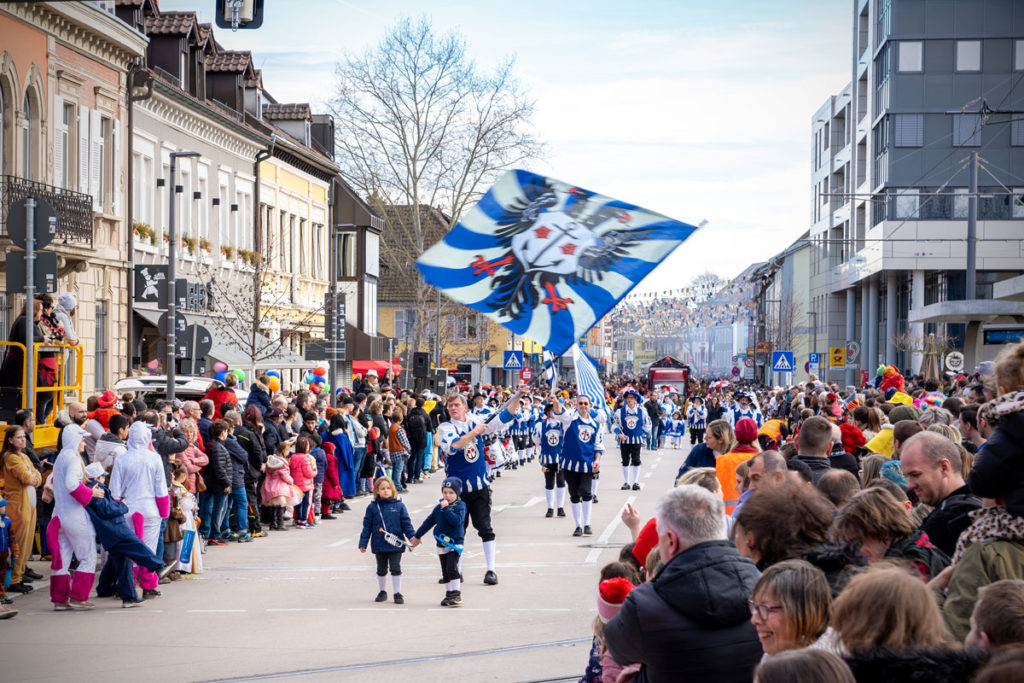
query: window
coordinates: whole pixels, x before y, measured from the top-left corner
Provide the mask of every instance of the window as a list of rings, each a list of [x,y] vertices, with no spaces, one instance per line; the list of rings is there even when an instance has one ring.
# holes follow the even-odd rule
[[[32,143],[32,125],[31,120],[33,115],[30,96],[26,93],[23,104],[23,119],[21,128],[22,136],[22,177],[28,179],[32,179],[32,158],[34,154]]]
[[[324,226],[320,224],[313,224],[312,229],[312,234],[313,240],[311,256],[312,268],[312,277],[317,280],[327,280],[324,271],[324,255],[326,250],[324,248]]]
[[[416,311],[411,309],[396,309],[394,312],[394,337],[397,339],[408,339],[413,333],[416,317]]]
[[[1014,218],[1024,218],[1024,188],[1018,188],[1013,188],[1013,194],[1011,197],[1011,216]]]
[[[200,176],[198,182],[198,186],[199,198],[192,200],[195,208],[194,214],[198,229],[198,238],[208,240],[209,236],[208,213],[207,178]]]
[[[952,206],[952,217],[964,219],[968,217],[968,210],[969,196],[967,188],[955,188],[953,191]]]
[[[956,41],[956,71],[961,72],[973,72],[981,70],[981,41]]]
[[[340,232],[338,235],[338,251],[337,278],[352,278],[357,276],[357,253],[356,248],[357,242],[355,233],[347,232]]]
[[[306,224],[307,222],[305,218],[300,218],[298,228],[298,239],[297,246],[299,257],[298,274],[305,276],[309,276],[311,272],[308,265],[308,235],[306,231]]]
[[[296,246],[295,241],[297,216],[291,215],[289,218],[288,234],[289,256],[287,263],[287,269],[289,273],[296,273],[296,263],[295,252]]]
[[[99,135],[97,143],[97,158],[95,162],[99,164],[97,186],[97,193],[99,204],[102,210],[108,205],[106,192],[111,188],[111,182],[109,176],[112,164],[108,158],[108,154],[112,149],[113,145],[109,143],[112,128],[110,118],[100,118]]]
[[[903,72],[919,72],[923,70],[923,43],[920,41],[901,41],[899,45],[898,71]]]
[[[75,118],[74,105],[65,103],[61,100],[60,119],[56,127],[55,156],[55,181],[58,186],[68,190],[71,186],[70,167],[71,169],[70,148],[70,127]]]
[[[976,114],[961,114],[953,116],[953,146],[980,146],[981,142],[981,130],[982,124],[980,115]]]
[[[1016,146],[1024,146],[1024,119],[1011,120],[1011,145]]]
[[[1024,71],[1024,40],[1014,40],[1014,71]]]
[[[289,235],[287,227],[288,223],[286,211],[281,210],[279,220],[278,265],[280,271],[288,272],[288,253]]]
[[[895,141],[894,143],[896,147],[919,147],[923,145],[923,114],[900,114],[894,116],[895,129],[894,134]]]
[[[920,201],[919,190],[915,188],[897,190],[896,202],[896,219],[911,219],[918,218]]]

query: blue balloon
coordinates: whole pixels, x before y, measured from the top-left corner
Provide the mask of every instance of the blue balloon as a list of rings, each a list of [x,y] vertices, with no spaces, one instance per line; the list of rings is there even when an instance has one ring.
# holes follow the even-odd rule
[[[303,384],[310,384],[314,382],[315,376],[312,372],[308,371],[303,375]]]
[[[326,378],[323,376],[315,376],[313,381],[319,384],[323,384],[326,382]]]
[[[269,377],[275,377],[279,379],[280,380],[281,379],[281,375],[279,371],[275,370],[268,370],[265,374]]]
[[[221,371],[216,373],[215,373],[213,378],[218,381],[223,383],[226,379],[227,371]]]

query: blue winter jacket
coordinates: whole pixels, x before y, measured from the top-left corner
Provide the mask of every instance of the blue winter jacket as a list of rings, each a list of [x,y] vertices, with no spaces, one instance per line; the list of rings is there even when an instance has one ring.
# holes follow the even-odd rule
[[[450,538],[453,544],[460,545],[464,543],[465,527],[465,519],[467,512],[465,504],[460,498],[443,509],[440,504],[436,505],[430,514],[419,527],[413,535],[417,538],[422,538],[433,526],[435,538],[446,535]],[[443,545],[439,540],[436,545],[441,548]]]
[[[325,451],[321,448],[314,448],[311,452],[316,464],[317,471],[314,477],[314,483],[323,483],[327,469],[327,459]]]
[[[245,407],[252,405],[256,405],[261,413],[265,415],[267,411],[271,409],[272,405],[270,396],[265,389],[261,385],[254,382],[250,386],[249,392]]]
[[[359,548],[365,548],[369,542],[370,550],[375,553],[404,552],[405,548],[404,544],[397,547],[387,542],[384,537],[384,529],[391,533],[408,540],[413,537],[414,531],[408,511],[404,503],[393,498],[375,500],[368,505],[363,520],[363,528],[359,541]]]
[[[683,464],[678,471],[676,479],[690,469],[708,467],[715,467],[715,458],[714,453],[704,442],[694,445]]]

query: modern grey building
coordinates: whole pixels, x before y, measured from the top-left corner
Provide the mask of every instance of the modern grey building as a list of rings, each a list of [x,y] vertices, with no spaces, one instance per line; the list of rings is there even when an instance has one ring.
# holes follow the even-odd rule
[[[851,84],[829,99],[812,118],[812,183],[810,313],[817,322],[819,353],[853,340],[861,345],[860,358],[844,370],[824,370],[827,380],[853,383],[860,368],[872,372],[883,361],[915,372],[922,366],[922,341],[929,333],[966,352],[969,367],[981,356],[981,333],[986,325],[1024,323],[1024,278],[1015,278],[1024,272],[1024,4],[1017,0],[853,0]],[[966,287],[969,160],[972,151],[979,155],[976,300],[965,304]]]

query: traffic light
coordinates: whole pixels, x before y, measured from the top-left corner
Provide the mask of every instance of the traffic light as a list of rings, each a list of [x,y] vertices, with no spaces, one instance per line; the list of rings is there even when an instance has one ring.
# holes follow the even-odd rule
[[[233,30],[244,29],[256,29],[261,27],[263,22],[264,0],[216,0],[216,12],[215,16],[216,24],[219,28],[225,28]]]

